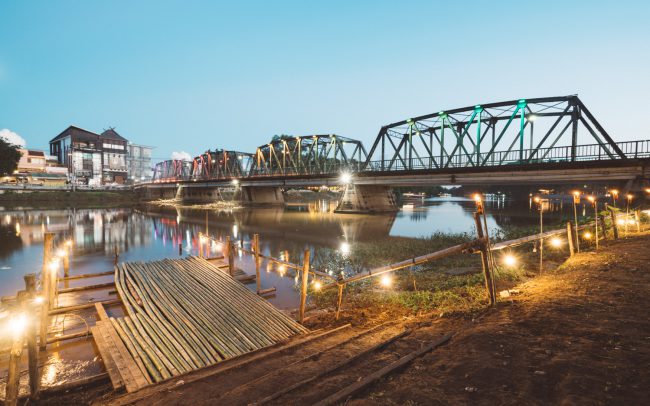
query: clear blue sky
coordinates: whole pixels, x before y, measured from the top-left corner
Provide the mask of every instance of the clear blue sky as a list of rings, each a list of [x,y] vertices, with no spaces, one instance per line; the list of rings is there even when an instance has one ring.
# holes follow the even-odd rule
[[[110,126],[134,142],[158,146],[154,156],[167,159],[173,151],[202,152],[208,148],[223,147],[252,152],[274,134],[335,133],[372,143],[381,125],[413,116],[466,105],[526,97],[552,96],[578,93],[616,140],[650,138],[647,122],[650,103],[650,1],[473,2],[429,1],[272,1],[219,3],[215,1],[2,1],[0,5],[0,128],[17,132],[33,148],[46,148],[48,140],[72,123],[96,132]]]

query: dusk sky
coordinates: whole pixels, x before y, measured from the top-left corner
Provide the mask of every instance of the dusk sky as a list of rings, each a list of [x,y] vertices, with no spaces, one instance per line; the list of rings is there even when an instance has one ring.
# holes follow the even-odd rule
[[[383,124],[440,110],[511,99],[578,94],[615,140],[647,139],[650,86],[650,1],[514,2],[372,1],[289,2],[111,1],[3,1],[0,5],[0,129],[20,135],[31,148],[48,149],[48,141],[71,124],[96,132],[112,126],[132,142],[155,146],[154,158],[168,159],[175,150],[195,155],[211,147],[252,151],[276,134],[334,133],[361,140],[369,146]]]

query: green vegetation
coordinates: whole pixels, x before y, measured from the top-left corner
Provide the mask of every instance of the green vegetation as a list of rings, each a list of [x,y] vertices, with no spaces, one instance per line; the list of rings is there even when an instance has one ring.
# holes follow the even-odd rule
[[[2,138],[0,138],[0,175],[8,175],[12,174],[17,168],[19,160],[20,160],[21,154],[18,150],[18,146],[11,144],[7,142]]]
[[[487,304],[481,261],[478,254],[464,253],[388,274],[391,279],[391,287],[380,286],[380,277],[366,279],[346,286],[344,308],[349,309],[379,309],[401,313],[435,312],[448,313],[460,312],[471,313],[482,308]],[[315,266],[321,270],[346,269],[346,275],[440,250],[469,241],[475,237],[471,234],[446,234],[438,233],[426,238],[417,239],[394,237],[388,239],[354,244],[346,256],[334,250],[322,250],[316,253]],[[538,274],[539,252],[533,249],[533,244],[525,244],[510,251],[518,260],[517,265],[509,268],[502,265],[501,258],[506,252],[495,252],[496,267],[494,274],[498,290],[507,289],[524,280]],[[503,230],[494,240],[508,240],[538,233],[537,227],[512,227]],[[337,298],[336,289],[329,289],[322,292],[312,292],[312,296],[318,306],[323,308],[335,306]],[[561,263],[568,254],[566,247],[555,249],[547,245],[544,251],[544,263]]]

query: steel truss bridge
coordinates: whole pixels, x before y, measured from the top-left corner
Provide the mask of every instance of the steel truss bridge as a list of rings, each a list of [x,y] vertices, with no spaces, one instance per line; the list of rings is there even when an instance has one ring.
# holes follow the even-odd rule
[[[463,182],[463,174],[474,174],[480,179],[484,173],[536,170],[540,173],[552,169],[591,170],[606,167],[615,168],[633,166],[638,173],[638,163],[642,162],[642,177],[650,177],[646,172],[650,155],[650,140],[615,142],[577,95],[513,100],[454,109],[407,119],[382,127],[368,153],[360,141],[335,135],[291,136],[276,137],[269,143],[261,146],[253,153],[220,150],[207,152],[195,158],[193,162],[165,161],[157,164],[154,173],[154,183],[203,181],[220,183],[234,179],[260,185],[267,181],[283,179],[285,185],[304,185],[312,183],[332,184],[326,181],[346,172],[354,173],[360,183],[377,184],[379,178],[386,178],[385,184],[390,184],[390,178],[421,174],[446,184]],[[630,178],[632,172],[628,171],[620,178]]]

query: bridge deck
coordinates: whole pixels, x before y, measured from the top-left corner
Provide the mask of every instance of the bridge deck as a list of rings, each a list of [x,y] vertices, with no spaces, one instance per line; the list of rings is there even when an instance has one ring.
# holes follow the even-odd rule
[[[148,381],[157,382],[212,364],[275,344],[297,334],[306,333],[306,329],[245,287],[223,271],[203,259],[191,257],[185,259],[148,262],[125,263],[116,267],[116,286],[128,313],[125,317],[110,319],[108,326],[112,325],[129,353],[121,350],[120,355],[126,362],[110,364],[124,377],[133,376],[135,364]],[[137,389],[143,385],[126,385],[129,391]],[[128,365],[129,369],[120,370],[120,365]]]

